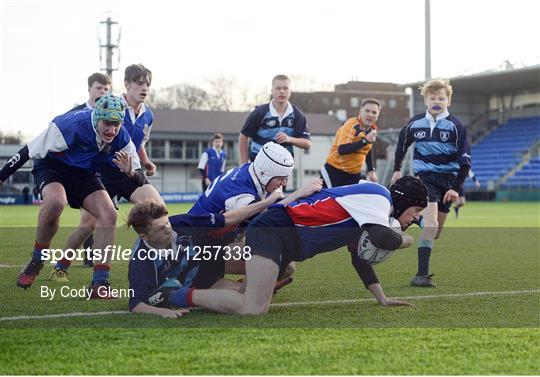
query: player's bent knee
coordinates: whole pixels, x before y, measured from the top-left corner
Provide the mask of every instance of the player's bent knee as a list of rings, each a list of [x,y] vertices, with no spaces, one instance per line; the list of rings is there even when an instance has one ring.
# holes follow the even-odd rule
[[[106,208],[101,211],[100,212],[98,220],[103,224],[101,225],[106,225],[115,226],[117,219],[117,212],[112,207],[110,208]]]
[[[49,214],[54,215],[60,215],[67,204],[67,202],[61,198],[49,198],[44,204],[43,206]]]

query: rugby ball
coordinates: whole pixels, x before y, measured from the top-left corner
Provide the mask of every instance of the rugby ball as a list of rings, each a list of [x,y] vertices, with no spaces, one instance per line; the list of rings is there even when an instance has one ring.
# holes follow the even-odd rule
[[[357,251],[360,258],[368,262],[368,264],[373,265],[380,263],[389,258],[396,250],[386,250],[378,248],[373,245],[370,240],[368,231],[364,230],[359,240]],[[399,222],[395,218],[390,218],[389,223],[389,227],[396,230],[396,231],[401,229]]]

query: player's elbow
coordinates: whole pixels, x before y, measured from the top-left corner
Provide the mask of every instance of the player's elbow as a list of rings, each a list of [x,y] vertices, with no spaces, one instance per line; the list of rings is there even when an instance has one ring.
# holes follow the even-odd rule
[[[381,249],[388,250],[394,250],[398,249],[401,245],[403,241],[402,237],[399,233],[388,227],[382,225],[376,224],[369,224],[365,226],[369,234],[370,240],[373,246]]]

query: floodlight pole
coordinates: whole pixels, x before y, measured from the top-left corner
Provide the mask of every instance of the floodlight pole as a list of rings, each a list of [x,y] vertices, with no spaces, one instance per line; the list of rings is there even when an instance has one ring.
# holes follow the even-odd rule
[[[430,0],[425,0],[425,79],[428,80],[431,78],[431,53],[430,30]]]
[[[119,46],[112,43],[112,31],[111,29],[113,24],[118,24],[118,22],[112,21],[109,16],[105,21],[101,21],[100,24],[106,24],[106,39],[105,44],[101,44],[100,47],[105,49],[106,55],[105,62],[106,66],[104,69],[107,75],[112,79],[112,75],[114,70],[113,65],[113,61],[112,61],[114,49]]]

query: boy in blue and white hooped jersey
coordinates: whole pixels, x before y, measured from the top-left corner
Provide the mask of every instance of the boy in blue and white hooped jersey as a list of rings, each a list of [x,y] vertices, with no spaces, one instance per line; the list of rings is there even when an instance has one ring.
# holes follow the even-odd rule
[[[295,106],[290,103],[289,100],[291,93],[291,81],[289,77],[285,75],[276,75],[272,81],[272,99],[270,103],[258,106],[250,113],[241,130],[239,137],[239,145],[240,165],[252,160],[253,162],[261,147],[265,144],[272,141],[285,147],[294,156],[293,146],[304,149],[309,149],[311,146],[310,135],[305,115]],[[252,140],[249,146],[249,140]]]
[[[53,119],[46,130],[35,138],[10,159],[0,172],[0,184],[31,158],[35,160],[32,172],[35,181],[43,197],[43,204],[40,209],[36,234],[36,239],[31,260],[17,278],[17,285],[23,288],[29,288],[43,267],[42,250],[49,248],[51,242],[58,229],[60,216],[67,203],[73,208],[83,208],[97,218],[98,228],[95,239],[95,247],[103,250],[114,243],[116,219],[117,215],[112,202],[100,180],[95,176],[94,163],[101,155],[122,156],[119,166],[128,176],[141,166],[136,151],[127,131],[122,126],[125,108],[123,101],[118,97],[107,95],[99,100],[93,110],[69,112]],[[109,257],[95,264],[91,287],[93,292],[99,291],[99,287],[108,287],[109,265]],[[132,164],[124,163],[130,159]]]
[[[211,146],[203,152],[199,160],[198,169],[202,177],[202,187],[203,193],[214,180],[225,171],[227,157],[227,153],[223,149],[224,137],[220,132],[213,135],[211,142]]]
[[[419,177],[428,188],[429,196],[429,203],[423,214],[423,232],[419,239],[418,250],[418,271],[411,281],[411,286],[434,287],[432,276],[429,272],[429,265],[430,257],[433,247],[433,241],[439,237],[442,230],[452,203],[458,199],[460,189],[468,174],[471,164],[470,147],[468,142],[466,129],[459,119],[449,114],[448,108],[451,104],[452,88],[447,80],[434,79],[426,83],[420,88],[427,109],[425,113],[417,115],[411,119],[406,127],[401,130],[396,150],[394,171],[392,183],[401,177],[401,167],[402,161],[409,146],[414,142],[415,144],[413,159],[414,174]]]
[[[246,263],[246,283],[245,290],[196,289],[184,287],[177,287],[172,291],[162,290],[161,294],[166,299],[172,295],[179,298],[178,306],[183,307],[197,306],[219,312],[249,315],[261,315],[268,311],[274,288],[274,283],[282,273],[290,261],[302,261],[321,253],[337,250],[352,243],[357,244],[363,231],[369,232],[370,240],[375,247],[390,250],[409,247],[413,242],[412,237],[389,227],[389,217],[393,215],[404,231],[413,221],[418,221],[420,211],[427,205],[427,188],[418,178],[408,176],[400,179],[388,189],[378,184],[364,181],[358,184],[334,188],[324,189],[305,198],[288,203],[284,205],[280,203],[274,205],[250,222],[246,234],[246,247],[250,248],[252,256]],[[400,305],[411,305],[406,302],[386,298],[373,269],[366,261],[362,262],[355,249],[351,254],[353,266],[364,283],[381,305],[387,306]]]

